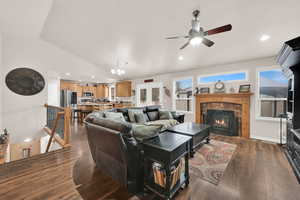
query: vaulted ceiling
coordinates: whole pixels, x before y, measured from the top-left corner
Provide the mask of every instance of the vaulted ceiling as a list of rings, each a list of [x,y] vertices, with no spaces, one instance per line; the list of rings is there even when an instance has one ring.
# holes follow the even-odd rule
[[[283,42],[299,35],[300,31],[299,20],[300,0],[294,0],[277,1],[271,0],[228,0],[224,1],[214,0],[154,0],[148,1],[140,0],[55,0],[51,3],[50,0],[41,2],[41,10],[37,4],[27,8],[32,9],[36,13],[43,13],[37,21],[44,20],[41,32],[41,38],[87,60],[107,72],[116,65],[118,59],[121,63],[130,62],[124,67],[126,71],[124,78],[144,77],[150,75],[192,69],[207,66],[227,63],[276,55]],[[201,26],[206,30],[230,23],[234,26],[231,32],[208,37],[216,43],[211,49],[202,45],[195,47],[188,47],[182,51],[178,48],[185,43],[185,39],[175,40],[165,40],[165,36],[185,35],[190,28],[191,14],[194,9],[200,9],[200,16]],[[37,19],[31,19],[30,10],[24,12],[24,9],[18,8],[25,19],[32,20],[32,25]],[[271,36],[270,40],[263,42],[259,40],[262,34],[267,34]],[[178,60],[178,56],[183,56],[183,60]],[[27,31],[26,27],[20,27]],[[7,13],[9,17],[15,18]],[[38,27],[32,26],[33,29]]]

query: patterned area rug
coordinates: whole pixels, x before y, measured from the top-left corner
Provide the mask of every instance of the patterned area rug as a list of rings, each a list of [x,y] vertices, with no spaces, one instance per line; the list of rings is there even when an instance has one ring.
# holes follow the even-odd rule
[[[236,149],[237,145],[223,142],[215,140],[211,140],[209,144],[205,144],[195,153],[194,158],[190,159],[190,176],[193,178],[200,178],[213,184],[217,185],[221,179],[225,171],[227,166],[231,159]]]

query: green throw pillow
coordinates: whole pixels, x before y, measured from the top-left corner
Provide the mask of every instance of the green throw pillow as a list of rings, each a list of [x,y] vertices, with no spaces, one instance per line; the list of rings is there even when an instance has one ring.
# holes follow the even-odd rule
[[[147,122],[146,117],[145,119],[145,114],[143,113],[135,113],[134,117],[135,115],[135,119],[136,123],[138,123],[143,124]]]
[[[149,139],[155,137],[159,134],[161,127],[160,125],[152,125],[150,126],[137,124],[133,124],[132,127],[132,134],[135,138],[137,141],[141,142],[147,139]]]
[[[142,113],[143,115],[143,110],[141,109],[129,109],[128,112],[129,119],[131,123],[136,123],[135,116],[136,113]]]
[[[114,112],[106,112],[105,114],[105,118],[106,118],[110,119],[124,122],[126,121],[122,113]]]
[[[162,120],[173,119],[173,117],[170,111],[159,111],[159,119]]]

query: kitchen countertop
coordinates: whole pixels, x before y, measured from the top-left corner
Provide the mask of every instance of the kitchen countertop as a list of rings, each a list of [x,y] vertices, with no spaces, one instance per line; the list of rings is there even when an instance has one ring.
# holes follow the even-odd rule
[[[121,104],[132,104],[132,102],[101,102],[97,103],[93,102],[87,102],[85,103],[79,103],[76,105],[81,106],[87,106],[91,105],[91,106],[95,105],[93,106],[102,105],[106,105]]]

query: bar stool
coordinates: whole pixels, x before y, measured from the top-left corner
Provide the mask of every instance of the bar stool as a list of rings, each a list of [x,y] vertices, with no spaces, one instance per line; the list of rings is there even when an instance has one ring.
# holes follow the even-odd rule
[[[87,115],[93,112],[93,110],[86,110],[84,109],[80,111],[80,121],[82,125],[83,123],[83,122]]]
[[[72,112],[72,120],[79,119],[80,119],[80,115],[81,109],[77,108],[75,109],[73,109]]]

